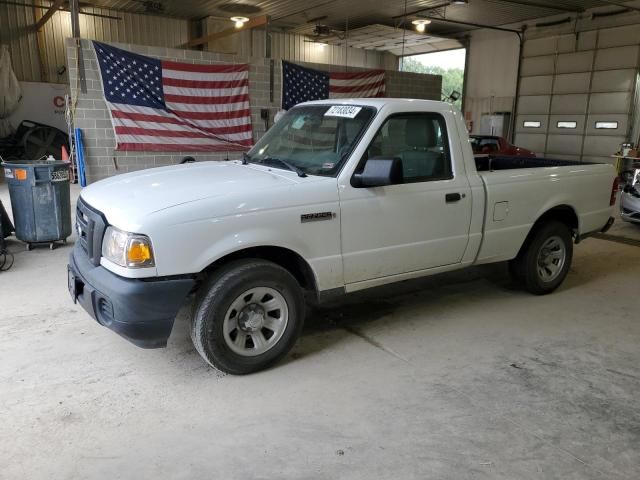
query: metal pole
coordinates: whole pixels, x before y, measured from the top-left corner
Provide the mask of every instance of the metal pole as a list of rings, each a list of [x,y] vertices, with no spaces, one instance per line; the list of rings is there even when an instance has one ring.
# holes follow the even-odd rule
[[[520,90],[521,79],[520,79],[522,67],[524,44],[524,37],[527,26],[526,25],[522,27],[522,31],[518,33],[519,45],[518,67],[517,70],[516,87],[512,116],[510,123],[510,131],[508,137],[509,141],[513,143],[515,139],[515,131],[517,122],[518,106],[518,102],[519,98]]]
[[[86,75],[84,65],[83,53],[80,36],[81,37],[79,21],[79,4],[78,0],[70,0],[69,5],[71,16],[72,35],[76,44],[78,63],[78,73],[80,85],[80,89],[82,93],[87,93]]]

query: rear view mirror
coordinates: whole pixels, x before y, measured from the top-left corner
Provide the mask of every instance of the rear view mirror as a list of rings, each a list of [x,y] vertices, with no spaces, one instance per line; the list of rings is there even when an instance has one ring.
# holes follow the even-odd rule
[[[354,174],[352,185],[357,188],[368,187],[374,187],[398,184],[402,183],[403,179],[403,172],[402,163],[399,158],[387,159],[380,159],[372,158],[367,160],[362,172]]]

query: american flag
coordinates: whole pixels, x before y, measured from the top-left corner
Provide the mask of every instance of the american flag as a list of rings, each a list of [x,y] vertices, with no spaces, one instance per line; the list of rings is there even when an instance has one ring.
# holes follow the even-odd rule
[[[286,110],[301,102],[331,98],[360,98],[383,97],[385,92],[385,70],[372,70],[360,72],[327,72],[300,66],[286,61],[282,61],[283,83],[282,108]]]
[[[193,64],[161,60],[137,54],[97,42],[93,42],[100,69],[104,96],[109,110],[116,137],[118,150],[133,151],[163,151],[170,152],[247,150],[252,144],[252,133],[248,86],[248,65],[215,65]]]

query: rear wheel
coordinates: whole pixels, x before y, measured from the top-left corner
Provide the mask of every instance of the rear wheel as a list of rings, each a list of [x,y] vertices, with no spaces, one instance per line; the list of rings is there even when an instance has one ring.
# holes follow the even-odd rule
[[[261,370],[278,361],[290,351],[302,330],[305,309],[302,290],[294,277],[285,269],[269,261],[248,259],[230,263],[214,274],[201,289],[195,304],[191,327],[191,336],[196,349],[207,363],[225,372],[233,374],[245,374]]]
[[[551,221],[536,228],[522,249],[517,258],[511,261],[509,265],[510,271],[515,280],[522,284],[526,290],[534,294],[541,295],[550,293],[559,287],[567,275],[572,261],[573,249],[573,244],[571,232],[567,225],[558,221]]]

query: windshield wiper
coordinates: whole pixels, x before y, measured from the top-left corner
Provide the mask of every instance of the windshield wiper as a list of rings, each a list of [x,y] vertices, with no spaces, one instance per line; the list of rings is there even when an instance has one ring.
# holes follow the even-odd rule
[[[247,152],[243,152],[242,164],[245,165],[247,165],[251,159]]]
[[[288,169],[296,173],[300,177],[307,177],[307,174],[303,170],[287,161],[274,157],[266,157],[258,161],[263,164],[270,162],[275,162],[280,164],[284,166]]]

